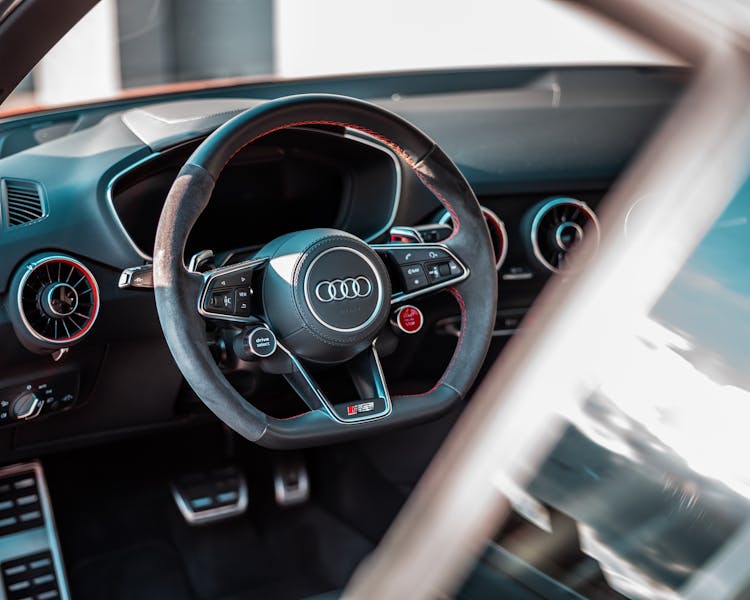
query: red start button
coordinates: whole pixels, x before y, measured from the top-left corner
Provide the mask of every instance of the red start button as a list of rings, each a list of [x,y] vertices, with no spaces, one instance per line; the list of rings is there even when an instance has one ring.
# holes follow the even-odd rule
[[[394,317],[396,327],[404,333],[411,334],[417,333],[422,327],[423,323],[423,314],[418,308],[412,305],[406,305],[398,309],[395,314]]]

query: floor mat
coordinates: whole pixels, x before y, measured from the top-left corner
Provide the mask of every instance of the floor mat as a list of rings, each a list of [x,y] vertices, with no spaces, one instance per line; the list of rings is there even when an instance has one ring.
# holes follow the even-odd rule
[[[72,596],[78,600],[98,600],[104,598],[115,600],[162,600],[166,598],[176,600],[190,600],[194,597],[191,592],[176,551],[164,542],[153,542],[131,547],[124,550],[108,553],[92,559],[80,562],[69,570],[69,582],[72,589]]]
[[[250,600],[254,599],[287,600],[302,598],[342,587],[363,557],[371,550],[373,544],[314,503],[283,510],[274,504],[269,462],[263,458],[239,464],[246,474],[250,490],[250,507],[246,514],[230,520],[198,526],[189,526],[179,513],[169,490],[170,479],[181,470],[201,468],[222,458],[213,454],[222,445],[192,435],[189,439],[161,437],[156,443],[143,440],[135,450],[132,443],[98,449],[95,453],[80,451],[44,461],[73,598],[80,600],[111,598],[119,600],[184,599]]]

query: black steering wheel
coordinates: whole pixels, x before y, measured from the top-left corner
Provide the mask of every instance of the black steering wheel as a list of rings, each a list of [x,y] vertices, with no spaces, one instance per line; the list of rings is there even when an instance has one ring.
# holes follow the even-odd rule
[[[302,447],[345,440],[398,425],[414,423],[441,415],[466,393],[476,377],[488,348],[496,314],[497,280],[490,236],[475,194],[453,162],[424,133],[400,117],[370,103],[337,95],[300,95],[273,100],[243,112],[216,130],[191,155],[173,183],[160,217],[154,249],[154,280],[156,305],[165,337],[176,363],[197,395],[222,421],[250,441],[272,448]],[[440,244],[367,244],[353,235],[334,229],[313,229],[284,235],[264,246],[253,259],[201,273],[189,272],[183,261],[188,234],[209,201],[216,182],[227,163],[245,146],[272,132],[295,126],[334,126],[366,134],[389,146],[451,213],[454,230],[451,236]],[[450,364],[436,385],[422,394],[390,397],[374,343],[392,311],[411,298],[445,289],[454,296],[461,310],[460,336]],[[242,329],[234,345],[239,356],[269,362],[270,370],[283,374],[310,410],[285,420],[270,416],[247,401],[228,382],[209,351],[204,318]],[[344,400],[327,398],[309,373],[311,364],[346,364],[359,397]],[[415,285],[392,285],[389,272],[410,273],[434,273]]]

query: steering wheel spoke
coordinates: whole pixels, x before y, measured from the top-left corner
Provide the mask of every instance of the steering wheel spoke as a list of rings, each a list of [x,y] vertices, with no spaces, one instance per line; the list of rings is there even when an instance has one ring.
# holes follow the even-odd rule
[[[254,293],[253,284],[253,277],[256,272],[264,267],[267,259],[252,259],[227,266],[217,268],[201,273],[202,282],[198,298],[198,311],[204,318],[228,321],[240,324],[254,323],[257,319],[253,314],[252,298]]]
[[[329,399],[315,380],[313,376],[300,360],[287,348],[279,343],[278,349],[290,358],[292,369],[284,374],[285,379],[310,409],[324,412],[329,418],[342,423],[351,423],[374,420],[388,416],[391,411],[391,400],[377,351],[374,344],[348,361],[346,365],[357,393],[358,397],[343,401]]]
[[[470,270],[446,241],[442,243],[404,243],[376,244],[370,245],[381,257],[388,266],[394,283],[391,299],[392,306],[462,282],[470,276]]]

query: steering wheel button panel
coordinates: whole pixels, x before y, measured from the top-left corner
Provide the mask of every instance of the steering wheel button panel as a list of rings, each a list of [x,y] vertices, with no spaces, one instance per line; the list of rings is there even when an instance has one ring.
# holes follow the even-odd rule
[[[235,265],[214,269],[203,274],[203,286],[198,307],[199,313],[207,317],[247,322],[251,315],[251,299],[253,292],[250,284],[254,270],[266,263],[264,259],[254,259]]]
[[[402,289],[394,294],[391,300],[391,304],[399,303],[417,296],[433,292],[451,285],[459,283],[469,277],[470,273],[459,258],[447,247],[443,244],[410,243],[406,244],[391,244],[373,244],[373,249],[386,258],[388,263],[398,276]]]

